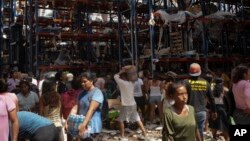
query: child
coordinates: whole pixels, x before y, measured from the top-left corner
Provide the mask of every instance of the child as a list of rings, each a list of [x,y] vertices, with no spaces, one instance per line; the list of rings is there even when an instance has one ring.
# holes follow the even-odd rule
[[[195,141],[193,140],[199,141],[201,140],[196,121],[194,108],[191,106],[186,104],[188,99],[188,95],[187,90],[185,84],[181,81],[177,81],[179,82],[174,82],[170,84],[169,85],[167,95],[168,93],[169,97],[175,101],[173,105],[171,107],[164,109],[163,129],[162,132],[163,137],[162,138],[163,141],[173,141],[186,140]]]

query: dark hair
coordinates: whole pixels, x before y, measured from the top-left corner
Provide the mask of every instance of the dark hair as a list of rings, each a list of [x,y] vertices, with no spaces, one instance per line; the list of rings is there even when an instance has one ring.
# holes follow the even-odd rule
[[[0,93],[7,92],[8,90],[8,85],[4,79],[0,79]]]
[[[28,86],[29,91],[31,87],[30,86],[30,82],[28,80],[24,79],[22,80],[21,80],[19,84],[19,85],[21,89],[21,85],[24,85]]]
[[[219,77],[218,77],[214,79],[214,84],[215,82],[214,88],[212,92],[213,92],[214,97],[220,97],[223,91],[223,86],[224,88],[223,83],[223,79]]]
[[[169,84],[168,91],[168,93],[166,93],[170,96],[173,96],[176,92],[176,91],[178,88],[183,86],[186,87],[185,83],[184,82],[180,80],[181,81],[177,81]]]
[[[51,79],[53,78],[49,79],[45,79],[42,85],[42,95],[41,99],[44,105],[46,106],[48,105],[52,107],[57,107],[60,103],[60,96],[56,91],[56,83],[55,79]]]
[[[210,84],[212,82],[213,78],[212,74],[208,73],[204,76],[204,79],[208,81]]]
[[[96,78],[96,75],[94,73],[90,72],[85,72],[81,74],[81,78],[84,77],[85,77],[89,80],[94,82]]]
[[[77,90],[82,88],[81,81],[79,77],[76,78],[75,76],[71,82],[72,89],[73,89]]]
[[[63,71],[58,71],[55,75],[55,77],[56,81],[60,81],[63,74]]]
[[[177,74],[171,71],[167,71],[169,72],[165,73],[165,81],[168,82],[172,82],[176,81]]]
[[[234,83],[238,83],[239,81],[244,79],[244,73],[245,75],[248,71],[249,67],[248,67],[245,65],[241,65],[243,64],[239,65],[232,70],[231,74],[232,82]]]

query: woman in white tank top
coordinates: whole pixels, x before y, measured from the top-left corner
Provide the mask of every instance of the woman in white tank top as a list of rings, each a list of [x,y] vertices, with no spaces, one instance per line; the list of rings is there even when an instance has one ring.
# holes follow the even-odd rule
[[[157,105],[159,116],[162,117],[162,112],[161,95],[161,82],[162,84],[161,80],[160,80],[156,77],[153,78],[153,79],[149,81],[149,89],[150,95],[149,99],[150,109],[150,122],[153,123],[156,118],[155,113],[155,109]],[[160,120],[161,122],[161,117]]]

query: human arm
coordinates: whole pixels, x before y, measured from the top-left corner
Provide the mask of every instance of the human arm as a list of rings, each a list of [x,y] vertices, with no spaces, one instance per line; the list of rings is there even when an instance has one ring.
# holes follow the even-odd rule
[[[207,90],[206,95],[208,99],[211,106],[211,117],[214,121],[216,119],[218,115],[217,115],[215,102],[214,97],[214,95],[212,93],[210,84],[207,82]]]
[[[250,82],[247,82],[243,91],[244,95],[246,98],[244,99],[246,104],[247,104],[247,107],[244,111],[245,113],[250,114]]]
[[[79,130],[79,135],[82,136],[85,132],[87,130],[87,126],[91,119],[95,111],[99,108],[100,104],[100,103],[94,100],[92,100],[90,104],[89,108],[85,116],[85,118],[82,124],[80,124],[78,128]]]
[[[163,117],[163,122],[162,137],[162,141],[174,141],[174,139],[172,135],[174,134],[173,125],[172,127],[171,121],[173,117],[172,116],[170,113],[170,110],[169,109],[165,109],[163,112],[164,118]]]
[[[88,98],[91,98],[89,99],[89,103],[86,108],[88,109],[84,115],[85,115],[84,121],[80,125],[78,128],[79,130],[79,135],[83,135],[87,128],[88,124],[92,122],[93,119],[93,121],[94,123],[96,119],[101,119],[101,115],[97,113],[95,116],[96,117],[92,119],[92,116],[96,113],[94,112],[101,112],[100,107],[101,109],[102,102],[103,104],[104,98],[103,93],[98,89],[93,88],[96,89],[92,91],[94,91],[92,96]],[[93,128],[95,128],[94,126]],[[92,124],[91,125],[92,127]]]
[[[101,79],[100,88],[102,91],[105,90],[105,83],[106,83],[104,78],[99,78]]]
[[[40,111],[40,105],[39,98],[39,94],[36,93],[32,91],[31,93],[34,95],[34,99],[35,103],[34,107],[31,107],[30,111],[35,113],[39,113]]]
[[[68,119],[70,116],[71,115],[77,114],[78,110],[78,105],[76,105],[78,104],[74,105],[69,114],[66,120],[65,125],[64,127],[67,132],[68,128],[68,122],[67,124],[68,120]]]
[[[43,105],[44,100],[43,96],[42,96],[39,102],[39,114],[42,116],[44,116],[44,103]]]
[[[198,127],[197,127],[195,131],[195,133],[196,141],[202,141],[201,138],[200,133]]]
[[[17,141],[18,137],[19,128],[19,124],[18,120],[17,113],[16,109],[12,109],[14,110],[8,112],[8,115],[10,120],[12,124],[11,128],[12,134],[11,132],[12,136],[12,141]]]

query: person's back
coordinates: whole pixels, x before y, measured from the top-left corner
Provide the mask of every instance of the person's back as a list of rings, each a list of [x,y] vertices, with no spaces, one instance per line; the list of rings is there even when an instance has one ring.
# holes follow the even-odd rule
[[[188,82],[190,94],[190,99],[189,97],[188,103],[195,107],[196,111],[197,112],[202,111],[206,111],[207,99],[206,97],[207,93],[210,93],[209,86],[210,87],[208,82],[205,79],[201,78],[192,78],[186,81],[188,81]]]
[[[250,82],[249,84],[250,78],[250,65],[239,65],[232,70],[232,83],[233,81],[232,90],[234,96],[236,108],[233,114],[234,119],[236,123],[237,124],[246,125],[250,124],[250,111],[249,113],[250,106],[249,102],[250,100],[249,96],[250,92]]]
[[[33,141],[57,141],[58,139],[58,134],[56,128],[52,122],[48,119],[37,114],[31,112],[23,111],[19,111],[21,112],[17,112],[17,114],[19,122],[19,139],[25,138],[26,140],[27,138]]]
[[[14,102],[8,95],[7,97],[8,93],[1,93],[0,96],[0,108],[1,114],[0,118],[1,122],[0,131],[0,140],[6,141],[7,139],[8,141],[8,136],[10,131],[9,130],[9,126],[8,121],[10,117],[9,116],[10,112],[14,111],[16,107]]]
[[[206,110],[207,101],[208,99],[211,106],[212,113],[211,116],[212,118],[216,118],[215,107],[214,98],[211,92],[210,85],[206,80],[200,77],[201,73],[201,69],[200,65],[196,63],[192,63],[190,66],[189,70],[189,74],[191,77],[190,79],[186,79],[185,82],[187,86],[188,93],[189,95],[188,104],[192,105],[195,109],[195,112],[201,137],[203,140],[203,133],[205,126],[206,116],[207,118],[206,114],[207,108]]]
[[[133,73],[133,74],[137,74],[137,73],[134,69],[135,67],[130,65],[122,68],[118,73],[114,75],[114,78],[116,82],[120,89],[121,95],[121,100],[122,106],[120,111],[121,111],[119,116],[118,119],[120,126],[120,132],[122,139],[124,136],[125,132],[125,128],[124,121],[131,122],[137,122],[137,123],[141,129],[144,136],[146,136],[146,131],[142,123],[139,115],[137,111],[137,108],[136,103],[134,97],[134,82],[128,80],[133,80],[130,78],[136,78],[131,75],[131,70],[135,71]]]
[[[69,115],[71,110],[76,103],[77,103],[77,99],[79,95],[82,91],[83,90],[78,90],[73,89],[69,90],[62,94],[61,98],[62,108],[62,114],[64,119],[67,119],[68,115]]]
[[[99,88],[99,89],[103,91],[104,89],[105,83],[105,79],[102,77],[98,77],[97,79],[96,77],[96,82],[94,84],[95,86]]]
[[[134,99],[134,84],[132,82],[124,80],[125,79],[120,78],[120,75],[116,74],[115,73],[114,78],[116,82],[119,87],[121,94],[121,99],[122,105],[127,106],[136,105],[136,103]]]

